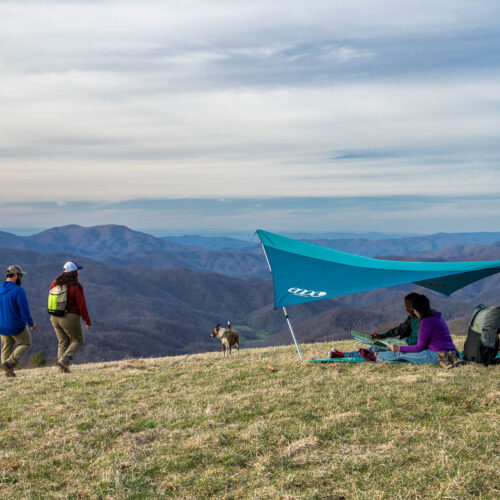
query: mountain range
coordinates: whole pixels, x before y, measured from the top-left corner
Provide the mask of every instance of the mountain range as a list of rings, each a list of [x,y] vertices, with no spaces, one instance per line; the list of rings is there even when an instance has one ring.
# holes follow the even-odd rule
[[[219,344],[208,336],[217,323],[231,320],[233,327],[241,330],[243,347],[290,343],[290,336],[282,313],[273,309],[272,283],[259,245],[235,246],[225,238],[208,242],[214,248],[203,248],[193,244],[199,241],[197,236],[171,241],[131,230],[123,226],[108,225],[95,227],[65,226],[22,237],[7,233],[0,233],[0,264],[21,264],[29,273],[23,280],[38,328],[33,334],[33,351],[43,349],[49,357],[54,357],[57,342],[46,312],[48,288],[66,260],[74,260],[84,266],[81,276],[94,326],[86,335],[86,344],[78,356],[79,361],[120,359],[129,356],[169,355],[218,349]],[[344,338],[351,327],[363,330],[383,330],[403,320],[405,316],[401,298],[416,287],[407,285],[357,294],[293,307],[288,311],[300,342],[311,342]],[[500,233],[453,234],[368,241],[384,258],[403,260],[500,260]],[[497,303],[500,295],[500,276],[494,276],[464,288],[449,298],[425,290],[435,307],[442,311],[455,333],[465,333],[470,312],[477,303]],[[356,240],[320,240],[324,246],[349,248],[359,254],[368,253],[369,247],[364,239]],[[431,248],[426,252],[402,253],[409,248]],[[450,242],[464,242],[450,246]]]
[[[177,268],[186,267],[203,272],[216,272],[230,276],[241,277],[256,276],[267,277],[268,273],[259,245],[253,245],[253,251],[229,251],[182,245],[159,238],[118,225],[106,225],[87,228],[75,224],[51,229],[29,236],[18,236],[7,233],[0,233],[0,244],[9,248],[26,249],[44,252],[68,252],[72,254],[91,258],[97,261],[114,266],[136,265],[155,268]]]
[[[169,237],[157,237],[117,225],[103,225],[88,228],[76,225],[69,225],[50,229],[28,236],[18,236],[10,233],[0,232],[0,245],[11,248],[26,249],[42,252],[66,252],[85,257],[114,266],[138,265],[155,268],[177,268],[184,267],[203,272],[214,272],[241,278],[250,277],[265,278],[269,276],[266,263],[256,236],[250,241],[222,237],[212,238],[197,236]],[[395,239],[388,238],[376,240],[365,238],[343,239],[320,239],[306,240],[312,243],[342,251],[370,257],[413,255],[445,249],[447,255],[451,246],[465,246],[474,254],[473,245],[490,245],[500,241],[500,232],[483,233],[442,233],[426,236],[414,236]],[[493,255],[495,250],[490,251]]]

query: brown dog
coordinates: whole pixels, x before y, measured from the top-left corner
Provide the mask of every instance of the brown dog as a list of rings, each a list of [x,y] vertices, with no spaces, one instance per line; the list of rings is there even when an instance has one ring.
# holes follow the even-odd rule
[[[219,338],[221,343],[223,355],[224,357],[226,354],[227,349],[230,357],[231,355],[232,346],[236,346],[239,355],[239,336],[238,332],[231,330],[230,322],[228,322],[228,328],[221,328],[219,323],[214,329],[211,334],[211,338]]]

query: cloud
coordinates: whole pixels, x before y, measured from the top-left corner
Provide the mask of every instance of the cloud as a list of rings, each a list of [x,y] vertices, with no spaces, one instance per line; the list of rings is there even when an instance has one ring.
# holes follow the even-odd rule
[[[328,46],[324,48],[324,52],[318,56],[322,59],[331,60],[340,63],[345,63],[350,62],[357,59],[368,59],[374,57],[374,52],[367,50],[361,50],[348,46],[338,46],[334,45],[332,46]]]
[[[283,194],[312,196],[372,193],[378,194],[436,192],[447,194],[476,194],[498,190],[494,159],[499,157],[498,142],[500,96],[494,91],[500,83],[497,79],[408,83],[403,89],[399,84],[380,83],[328,86],[307,89],[285,88],[261,90],[254,89],[132,97],[124,91],[122,96],[93,93],[85,99],[80,96],[78,75],[69,75],[67,79],[46,86],[34,75],[25,92],[32,97],[6,103],[4,111],[14,118],[0,127],[0,156],[2,164],[17,171],[16,179],[26,196],[49,200],[65,189],[67,174],[78,188],[72,195],[79,199],[88,199],[91,193],[98,199],[140,196],[270,196]],[[15,189],[4,198],[19,196]],[[59,92],[51,93],[55,85]],[[358,152],[355,159],[350,151]]]
[[[251,3],[184,1],[104,1],[44,2],[33,0],[0,3],[0,107],[0,171],[11,179],[9,189],[0,186],[1,201],[93,201],[99,205],[137,198],[199,198],[320,197],[413,195],[450,196],[493,196],[500,191],[496,167],[500,156],[500,66],[499,3],[491,1],[444,0],[440,2],[365,1],[335,2],[257,1]]]
[[[481,197],[465,196],[460,197],[396,195],[383,197],[366,195],[355,197],[306,197],[252,198],[245,199],[237,198],[224,199],[224,203],[217,199],[139,199],[103,204],[90,201],[66,204],[63,208],[55,203],[30,203],[0,204],[1,212],[5,217],[0,228],[29,227],[28,223],[36,212],[39,228],[66,224],[68,215],[83,225],[114,223],[162,235],[174,233],[196,232],[205,234],[214,232],[239,233],[249,238],[258,227],[279,232],[295,232],[301,228],[308,231],[371,231],[377,229],[385,233],[436,233],[445,227],[447,232],[484,231],[494,229],[500,209],[500,196]]]

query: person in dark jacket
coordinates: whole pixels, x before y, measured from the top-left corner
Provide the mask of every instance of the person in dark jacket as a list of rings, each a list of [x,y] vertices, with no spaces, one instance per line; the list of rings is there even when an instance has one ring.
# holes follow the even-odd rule
[[[58,344],[57,365],[63,373],[69,373],[69,365],[74,356],[84,343],[84,335],[81,320],[85,322],[87,329],[90,329],[92,324],[88,312],[83,288],[78,279],[78,271],[83,268],[72,262],[66,262],[63,267],[63,272],[51,283],[50,290],[56,286],[62,287],[67,286],[67,300],[66,311],[63,316],[51,316],[50,319],[58,339]]]
[[[10,265],[6,271],[6,279],[0,286],[0,325],[1,347],[1,368],[7,377],[16,377],[14,370],[22,357],[31,348],[31,336],[27,325],[34,331],[37,327],[32,318],[29,307],[25,291],[21,286],[21,280],[26,273],[18,265]]]
[[[381,333],[373,332],[372,339],[392,337],[390,338],[399,338],[406,341],[408,345],[416,345],[418,340],[418,331],[419,321],[412,309],[413,300],[419,295],[416,293],[411,293],[404,297],[404,304],[405,308],[408,313],[406,320],[399,325],[385,332]]]

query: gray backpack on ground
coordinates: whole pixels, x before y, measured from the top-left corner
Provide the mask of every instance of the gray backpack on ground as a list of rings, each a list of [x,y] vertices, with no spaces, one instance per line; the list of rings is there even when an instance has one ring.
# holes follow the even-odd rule
[[[464,347],[464,359],[468,361],[479,363],[486,365],[493,364],[499,349],[500,317],[500,306],[486,306],[482,304],[474,309],[466,341]]]

